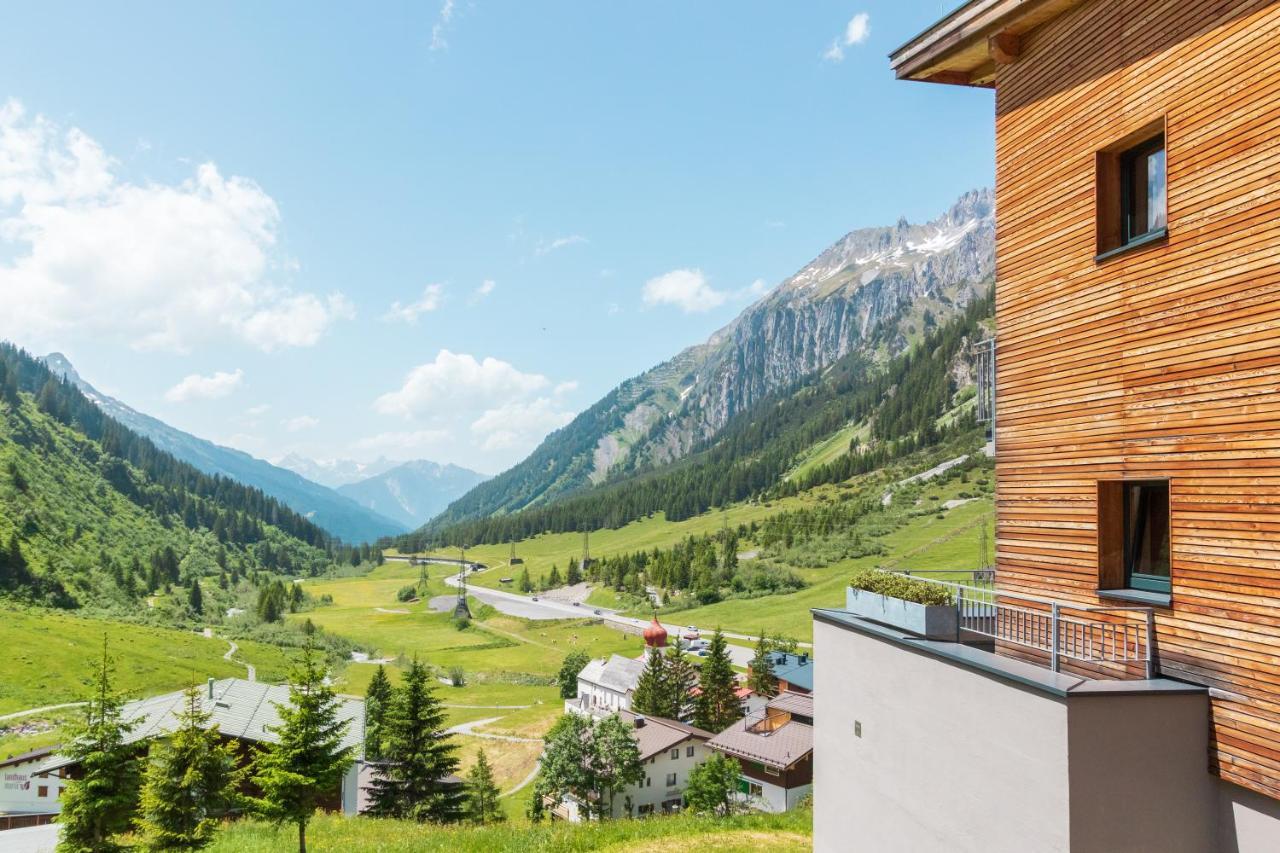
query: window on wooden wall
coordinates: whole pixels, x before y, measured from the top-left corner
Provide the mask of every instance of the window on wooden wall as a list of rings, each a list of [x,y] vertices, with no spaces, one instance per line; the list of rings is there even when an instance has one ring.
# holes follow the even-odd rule
[[[1097,229],[1097,259],[1101,261],[1130,249],[1156,242],[1168,235],[1167,201],[1167,160],[1164,119],[1160,119],[1132,133],[1097,154],[1096,183]]]
[[[1100,481],[1098,489],[1098,523],[1099,587],[1104,590],[1130,590],[1142,593],[1168,596],[1171,589],[1170,485],[1168,480]]]

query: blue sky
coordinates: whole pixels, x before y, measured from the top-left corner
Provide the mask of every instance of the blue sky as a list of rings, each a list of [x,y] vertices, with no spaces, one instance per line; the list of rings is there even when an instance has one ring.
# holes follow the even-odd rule
[[[545,433],[619,383],[708,335],[734,317],[762,287],[775,285],[853,227],[932,219],[963,191],[992,182],[992,99],[988,92],[894,82],[885,55],[958,3],[921,0],[838,2],[433,2],[409,4],[125,4],[109,11],[90,4],[23,4],[9,10],[0,37],[0,319],[0,335],[38,352],[60,349],[100,388],[183,429],[266,456],[433,458],[495,472],[521,459]]]

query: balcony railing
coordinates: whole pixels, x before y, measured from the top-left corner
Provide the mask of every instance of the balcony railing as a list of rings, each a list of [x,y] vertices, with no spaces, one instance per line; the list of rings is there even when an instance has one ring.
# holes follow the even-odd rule
[[[1153,608],[1132,606],[1084,606],[997,588],[993,569],[968,572],[946,571],[903,571],[899,573],[948,589],[956,606],[960,633],[984,637],[1024,652],[1021,656],[1046,664],[1052,671],[1061,672],[1064,664],[1074,664],[1073,669],[1132,678],[1136,670],[1148,679],[1156,677],[1159,671]]]

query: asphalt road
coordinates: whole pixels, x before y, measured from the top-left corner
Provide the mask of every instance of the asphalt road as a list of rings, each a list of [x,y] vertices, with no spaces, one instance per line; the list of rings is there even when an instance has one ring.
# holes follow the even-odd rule
[[[589,618],[595,615],[608,623],[642,629],[650,625],[650,620],[628,617],[607,608],[596,608],[586,605],[576,606],[542,598],[533,602],[532,597],[483,587],[468,586],[468,594],[506,614],[529,619],[542,619]],[[754,654],[752,649],[730,643],[728,649],[733,663],[745,667]],[[661,623],[671,637],[685,632],[685,627],[669,623]],[[724,632],[725,637],[754,643],[757,638],[744,635]],[[444,578],[445,583],[456,588],[459,583],[457,574]]]

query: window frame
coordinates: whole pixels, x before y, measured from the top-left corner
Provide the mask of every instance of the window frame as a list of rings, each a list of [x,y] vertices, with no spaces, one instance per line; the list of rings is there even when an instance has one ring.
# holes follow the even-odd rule
[[[1173,524],[1174,483],[1171,478],[1143,477],[1139,478],[1099,480],[1097,484],[1097,520],[1098,594],[1103,597],[1120,598],[1146,604],[1169,606],[1171,602],[1174,564],[1172,544]],[[1167,577],[1132,572],[1137,554],[1127,532],[1126,493],[1130,487],[1162,485],[1166,491],[1167,503],[1166,530],[1168,534],[1168,555],[1169,573]]]
[[[666,777],[666,788],[673,788],[678,786],[678,774],[675,772],[669,772]]]
[[[1140,126],[1095,153],[1095,198],[1096,246],[1095,263],[1099,264],[1142,247],[1158,244],[1168,239],[1169,231],[1169,138],[1166,118],[1161,116]],[[1131,233],[1132,167],[1138,157],[1162,149],[1165,153],[1165,226],[1152,230],[1145,229],[1140,233]]]

